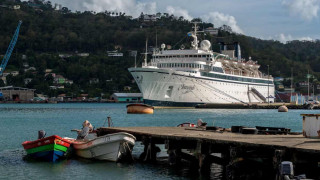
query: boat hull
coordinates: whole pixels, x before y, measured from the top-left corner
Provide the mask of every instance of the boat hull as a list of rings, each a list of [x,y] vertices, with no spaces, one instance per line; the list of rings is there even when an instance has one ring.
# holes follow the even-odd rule
[[[27,141],[23,143],[22,144],[28,156],[29,156],[36,159],[40,159],[53,162],[64,156],[70,145],[70,142],[56,135],[45,138],[32,141]]]
[[[58,150],[53,150],[49,151],[43,151],[30,154],[28,155],[31,157],[35,159],[41,159],[47,161],[54,162],[58,160],[59,159],[64,156],[65,152]]]
[[[114,133],[116,134],[111,134],[103,136],[98,137],[94,139],[87,141],[75,141],[73,142],[73,146],[75,150],[76,155],[83,158],[89,158],[101,160],[115,161],[115,162],[120,160],[125,156],[130,156],[131,155],[132,147],[134,146],[135,142],[135,138],[133,135],[126,133]]]
[[[203,73],[203,75],[195,74],[167,69],[145,68],[129,68],[129,71],[134,78],[140,90],[143,95],[144,103],[154,106],[165,106],[188,107],[194,107],[198,104],[203,104],[207,103],[211,104],[254,103],[261,103],[265,101],[252,91],[256,90],[261,97],[266,97],[270,96],[274,97],[274,87],[273,83],[261,83],[258,81],[266,81],[266,79],[252,78],[252,80],[257,82],[247,82],[228,79],[222,79],[211,77],[207,73]],[[243,79],[244,77],[232,75],[218,74],[222,76]],[[273,102],[273,99],[269,100]]]

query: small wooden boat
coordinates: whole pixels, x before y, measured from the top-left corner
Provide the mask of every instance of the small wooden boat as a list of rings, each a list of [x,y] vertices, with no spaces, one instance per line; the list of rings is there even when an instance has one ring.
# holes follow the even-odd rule
[[[55,135],[52,136],[40,139],[33,141],[26,141],[22,143],[22,145],[26,151],[28,156],[33,157],[31,158],[41,159],[49,161],[54,162],[64,155],[70,145],[70,141],[64,139],[59,136]]]
[[[126,106],[127,108],[127,113],[134,114],[153,114],[154,108],[155,107],[145,104],[130,104]]]
[[[128,157],[132,158],[131,154],[133,146],[134,146],[136,138],[132,135],[128,133],[121,132],[119,133],[110,134],[106,135],[97,137],[92,139],[76,140],[72,142],[75,152],[79,157],[96,159],[101,160],[115,161],[116,162],[124,159]]]

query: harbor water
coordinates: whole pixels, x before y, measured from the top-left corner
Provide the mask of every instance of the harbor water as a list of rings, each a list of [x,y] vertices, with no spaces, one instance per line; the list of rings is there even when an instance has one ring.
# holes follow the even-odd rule
[[[178,167],[171,167],[165,161],[160,161],[156,164],[150,164],[135,162],[130,164],[88,160],[86,159],[74,158],[60,161],[56,163],[43,162],[28,160],[24,158],[25,154],[21,143],[28,140],[35,140],[38,134],[38,130],[45,130],[48,136],[55,134],[65,137],[76,137],[76,133],[69,131],[72,129],[80,129],[83,121],[88,120],[97,128],[109,124],[105,121],[109,115],[112,118],[113,126],[124,127],[130,126],[131,127],[137,126],[141,127],[156,126],[176,126],[181,123],[186,122],[196,123],[199,118],[211,125],[229,128],[234,125],[240,125],[252,127],[257,126],[282,127],[290,128],[294,132],[302,132],[302,118],[300,114],[316,113],[319,114],[319,110],[291,110],[287,113],[278,113],[276,109],[272,110],[264,109],[182,109],[155,109],[154,114],[149,114],[139,115],[126,113],[126,104],[88,103],[72,103],[70,104],[0,104],[0,120],[1,124],[0,129],[0,179],[85,179],[89,178],[100,179],[213,179],[222,179],[222,168],[217,165],[212,167],[210,174],[204,175],[186,165]],[[139,157],[143,147],[137,142],[133,153],[135,157]],[[165,151],[161,153],[165,156]]]

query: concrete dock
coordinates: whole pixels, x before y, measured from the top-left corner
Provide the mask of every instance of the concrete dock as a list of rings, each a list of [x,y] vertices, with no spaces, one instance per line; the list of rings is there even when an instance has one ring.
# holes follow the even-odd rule
[[[303,135],[275,135],[247,134],[233,133],[221,130],[220,131],[206,130],[195,128],[173,127],[119,127],[115,128],[100,128],[97,130],[99,135],[101,135],[118,132],[126,132],[132,134],[146,146],[140,157],[144,161],[156,161],[156,154],[160,148],[155,147],[158,144],[164,144],[169,156],[169,162],[173,164],[180,162],[183,159],[197,163],[200,170],[210,170],[211,163],[219,164],[230,167],[237,163],[240,159],[244,160],[247,159],[259,161],[262,159],[265,166],[272,169],[276,172],[279,165],[284,160],[293,162],[297,168],[302,167],[299,171],[316,178],[320,177],[320,139],[312,139],[303,137]],[[181,149],[187,149],[191,153],[187,153]],[[221,154],[217,156],[212,154]]]
[[[265,103],[255,103],[247,104],[235,103],[231,104],[230,103],[226,104],[200,104],[195,107],[195,108],[199,108],[201,109],[205,108],[210,109],[277,109],[281,106],[284,105],[289,109],[320,109],[320,106],[317,104],[299,104],[281,103],[269,103],[271,104]]]

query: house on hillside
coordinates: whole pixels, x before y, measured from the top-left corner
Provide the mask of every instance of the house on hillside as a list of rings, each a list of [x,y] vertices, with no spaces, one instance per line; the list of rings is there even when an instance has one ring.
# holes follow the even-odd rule
[[[45,69],[45,73],[52,73],[53,70],[51,69]]]
[[[217,29],[213,27],[209,27],[205,29],[204,28],[204,32],[209,34],[212,35],[218,35],[218,29]]]
[[[73,84],[73,80],[65,79],[65,84],[71,84],[69,85]]]
[[[116,102],[143,102],[143,98],[142,93],[115,93],[110,96],[110,99]]]
[[[12,76],[16,76],[19,75],[19,72],[17,71],[13,71],[10,73]]]
[[[97,78],[91,78],[89,81],[90,84],[98,84],[99,83],[99,79]]]
[[[117,51],[107,51],[108,56],[111,57],[123,57],[123,53],[121,53]]]
[[[89,53],[77,53],[77,56],[84,57],[88,57],[89,55]]]
[[[65,78],[61,75],[56,75],[54,78],[54,83],[57,84],[64,84],[66,80],[66,78]]]
[[[32,78],[26,78],[25,77],[24,82],[25,85],[29,84],[32,80]]]

